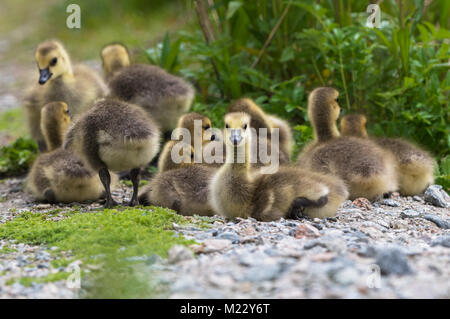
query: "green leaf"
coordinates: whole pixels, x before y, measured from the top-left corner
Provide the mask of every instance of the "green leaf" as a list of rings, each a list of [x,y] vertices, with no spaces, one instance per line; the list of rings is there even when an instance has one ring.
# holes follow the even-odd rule
[[[282,52],[280,59],[281,64],[282,63],[287,62],[293,60],[294,60],[295,56],[295,52],[293,48],[291,47],[286,47]]]
[[[242,2],[238,1],[233,1],[229,2],[226,15],[226,19],[228,20],[232,18],[237,11],[243,4]]]

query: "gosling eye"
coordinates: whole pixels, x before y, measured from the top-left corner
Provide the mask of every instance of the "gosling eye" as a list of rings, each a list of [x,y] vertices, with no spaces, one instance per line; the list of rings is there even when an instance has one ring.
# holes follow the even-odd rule
[[[247,128],[247,124],[244,124],[243,127],[244,130],[248,129]]]
[[[228,130],[229,127],[227,123],[225,126]]]
[[[57,57],[54,57],[50,62],[50,66],[55,66],[57,63],[57,59],[58,61]]]

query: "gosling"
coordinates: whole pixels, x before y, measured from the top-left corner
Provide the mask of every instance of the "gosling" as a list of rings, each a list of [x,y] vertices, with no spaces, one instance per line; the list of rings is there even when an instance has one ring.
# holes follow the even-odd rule
[[[160,130],[153,121],[140,107],[121,101],[109,98],[97,100],[89,112],[85,113],[69,130],[66,137],[64,148],[73,150],[93,169],[97,171],[106,193],[106,200],[105,207],[111,207],[117,204],[112,198],[110,188],[110,175],[109,171],[118,172],[129,170],[133,187],[133,195],[128,205],[133,206],[138,204],[138,191],[140,175],[140,167],[148,164],[159,151]]]
[[[156,66],[139,64],[134,64],[127,66],[120,66],[118,72],[112,76],[109,82],[109,87],[111,91],[111,97],[141,106],[145,111],[151,115],[155,122],[163,132],[167,132],[175,128],[179,117],[183,114],[188,111],[194,98],[194,90],[192,86],[184,80],[167,72],[161,68]],[[112,64],[116,63],[114,50],[110,50],[108,46],[103,49],[102,53],[104,69],[111,70],[115,68]],[[127,54],[127,52],[122,50],[121,55]],[[126,60],[122,56],[121,60]]]
[[[124,67],[126,67],[131,64],[128,50],[126,46],[120,43],[112,43],[107,45],[102,49],[101,54],[102,66],[105,78],[108,81],[118,72]]]
[[[399,192],[405,196],[411,196],[422,193],[426,188],[434,182],[434,161],[431,155],[419,147],[411,143],[399,138],[371,138],[371,140],[393,155],[397,164],[397,171],[399,186]],[[344,116],[341,120],[341,132],[343,136],[355,136],[363,138],[369,137],[366,130],[367,119],[364,115],[356,114]]]
[[[214,211],[210,204],[210,198],[209,185],[216,169],[203,165],[195,165],[191,162],[185,164],[177,169],[170,170],[157,173],[143,189],[140,193],[139,198],[140,203],[148,206],[151,205],[160,206],[174,210],[179,214],[187,216],[197,215],[204,216],[210,216],[214,215]]]
[[[53,203],[61,202],[65,203],[74,202],[80,202],[100,199],[104,194],[102,183],[96,173],[85,166],[81,159],[70,151],[61,148],[64,134],[70,122],[68,106],[63,102],[53,102],[46,105],[42,108],[42,131],[45,137],[47,143],[47,147],[50,152],[42,154],[35,160],[29,173],[26,180],[26,190],[34,196],[37,200]],[[113,174],[113,187],[118,178]]]
[[[332,176],[328,177],[318,173],[311,173],[298,167],[288,166],[281,166],[277,172],[270,174],[261,174],[259,169],[252,169],[250,163],[250,147],[252,135],[250,132],[251,118],[247,113],[237,112],[225,115],[225,126],[226,162],[215,174],[210,184],[210,203],[216,213],[229,218],[243,217],[241,218],[251,217],[264,221],[276,220],[282,217],[287,218],[295,218],[302,214],[312,217],[327,217],[334,216],[340,204],[347,198],[348,194],[344,182]]]
[[[391,155],[369,140],[353,137],[341,137],[337,128],[336,121],[340,113],[340,108],[337,100],[339,93],[333,88],[324,87],[315,89],[310,95],[308,102],[308,114],[314,130],[315,140],[304,148],[298,157],[297,164],[303,168],[340,177],[346,182],[350,195],[350,199],[364,197],[373,200],[393,191],[397,190],[397,178],[395,170],[395,161]]]
[[[275,129],[279,129],[278,141],[279,143],[278,152],[279,162],[282,164],[289,164],[290,160],[292,144],[292,132],[287,122],[279,118],[272,115],[268,115],[252,100],[247,98],[243,98],[237,100],[228,107],[227,113],[242,112],[249,114],[251,118],[251,127],[256,130],[256,136],[258,140],[258,149],[262,147],[267,147],[268,154],[272,152],[271,141]],[[260,160],[253,160],[254,166],[258,166],[265,165]],[[260,129],[263,128],[267,129],[267,136],[260,136]],[[257,155],[252,153],[251,157],[257,157]]]
[[[45,151],[45,141],[40,126],[41,120],[41,110],[42,106],[54,101],[61,101],[66,102],[69,106],[71,114],[75,117],[87,110],[87,109],[95,99],[105,96],[107,93],[107,87],[101,78],[96,72],[84,65],[77,65],[73,67],[68,53],[60,42],[54,40],[50,40],[40,44],[37,48],[35,55],[40,74],[39,79],[39,85],[35,84],[29,88],[25,98],[24,106],[30,132],[32,138],[36,140],[41,151]]]

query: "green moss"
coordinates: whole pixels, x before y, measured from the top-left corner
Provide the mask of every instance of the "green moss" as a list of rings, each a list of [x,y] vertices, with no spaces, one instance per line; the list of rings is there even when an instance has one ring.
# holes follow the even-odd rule
[[[29,277],[13,278],[9,279],[6,283],[6,285],[11,285],[17,282],[21,284],[26,287],[30,287],[33,283],[36,284],[54,282],[67,279],[70,275],[70,273],[66,272],[57,272],[59,273],[50,274],[46,276],[40,277]]]
[[[131,260],[126,257],[158,255],[165,258],[169,249],[176,244],[188,245],[196,243],[175,234],[172,230],[172,224],[186,224],[193,223],[198,226],[206,225],[207,220],[195,220],[181,216],[170,210],[156,207],[122,208],[81,212],[77,210],[66,212],[57,209],[43,213],[33,212],[25,212],[11,221],[0,226],[0,238],[14,239],[19,242],[35,245],[57,246],[59,250],[52,250],[51,253],[61,257],[50,263],[54,268],[67,267],[73,260],[80,259],[85,264],[101,264],[100,269],[91,271],[87,276],[82,270],[82,298],[147,298],[156,296],[154,292],[161,289],[153,283],[152,274],[147,271],[146,263]],[[43,283],[64,280],[71,274],[65,272],[61,272],[43,277],[26,277],[10,279],[7,284],[18,282],[25,286],[29,286],[33,283]],[[70,252],[71,257],[62,257],[63,251]],[[63,219],[54,219],[63,215]]]
[[[17,250],[13,248],[8,247],[4,247],[0,249],[0,254],[5,254],[15,252],[17,252]]]
[[[59,213],[54,211],[43,213],[25,212],[15,219],[0,226],[0,238],[7,238],[30,244],[44,244],[48,246],[57,246],[60,250],[69,251],[77,258],[90,262],[97,261],[99,256],[113,255],[120,258],[150,254],[156,254],[165,257],[171,246],[175,244],[188,244],[193,242],[177,236],[170,230],[174,222],[180,224],[186,223],[185,219],[172,211],[156,207],[149,208],[133,208],[106,210],[87,213],[75,212],[66,213],[67,218],[53,222],[52,217]]]

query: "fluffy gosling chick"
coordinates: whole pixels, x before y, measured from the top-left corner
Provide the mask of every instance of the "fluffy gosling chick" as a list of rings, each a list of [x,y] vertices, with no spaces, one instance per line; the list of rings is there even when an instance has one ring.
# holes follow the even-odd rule
[[[122,44],[118,43],[114,43],[107,45],[103,48],[101,52],[102,66],[104,74],[106,80],[110,80],[116,73],[124,67],[128,66],[131,64],[127,47]]]
[[[262,147],[266,147],[269,155],[271,153],[272,149],[271,141],[274,129],[279,128],[279,139],[278,152],[279,162],[282,164],[290,164],[290,157],[292,138],[292,133],[288,125],[285,121],[274,116],[267,115],[252,99],[244,98],[237,100],[228,107],[227,113],[242,112],[250,115],[251,119],[251,127],[256,130],[256,136],[258,140],[258,150]],[[267,129],[267,135],[264,137],[259,135],[262,128]],[[254,161],[254,166],[259,166],[264,165],[259,158],[258,160]],[[251,157],[258,157],[258,153],[254,155],[252,151]]]
[[[46,105],[42,109],[42,129],[50,152],[42,154],[35,161],[27,177],[26,188],[37,200],[45,200],[51,203],[60,202],[79,202],[99,199],[104,193],[102,184],[99,178],[95,172],[86,167],[79,157],[67,150],[61,148],[64,134],[70,121],[67,105],[63,102],[54,102]],[[117,179],[113,174],[113,186]]]
[[[226,163],[215,173],[210,185],[210,204],[218,214],[230,218],[241,217],[245,218],[250,216],[264,221],[274,220],[284,217],[296,217],[300,213],[315,217],[326,217],[333,216],[341,202],[347,198],[347,192],[345,186],[339,179],[305,171],[298,167],[281,166],[278,171],[272,174],[261,174],[259,169],[252,169],[249,162],[250,152],[250,145],[252,136],[250,132],[251,118],[247,113],[238,112],[226,114],[225,119],[226,128],[224,134],[227,153]]]
[[[388,151],[394,156],[397,164],[397,171],[399,186],[399,190],[402,195],[410,196],[422,193],[426,188],[434,182],[434,161],[431,155],[419,147],[411,143],[399,138],[372,138],[370,139],[379,145],[379,146]],[[367,139],[368,135],[366,129],[367,118],[363,115],[355,114],[344,116],[341,120],[341,133],[345,136],[355,136]]]
[[[191,145],[184,143],[180,141],[168,141],[164,146],[159,157],[158,162],[158,172],[162,172],[183,167],[185,165],[194,161],[194,149]],[[177,158],[174,161],[174,155]]]
[[[196,163],[208,164],[213,166],[221,165],[224,161],[224,157],[218,154],[219,160],[214,162],[215,153],[218,149],[223,150],[222,143],[218,141],[217,137],[211,130],[211,120],[207,117],[195,112],[191,112],[181,116],[178,122],[177,127],[172,135],[175,140],[167,142],[164,147],[159,159],[158,164],[159,171],[170,169],[177,168],[178,164],[172,161],[171,152],[174,146],[180,153],[180,147],[184,144],[177,144],[178,140],[186,143],[190,143],[193,151],[192,158],[196,160]],[[182,133],[180,129],[184,129],[189,132],[189,136],[184,136],[187,132]],[[209,160],[209,154],[211,154],[211,158]],[[206,159],[208,156],[208,162]]]
[[[337,100],[339,93],[331,88],[316,88],[309,96],[308,107],[308,112],[315,134],[315,140],[304,148],[298,158],[297,162],[301,167],[319,172],[338,176],[346,182],[351,198],[363,197],[373,200],[385,194],[397,190],[397,177],[395,171],[395,162],[392,156],[383,150],[371,141],[354,137],[340,137],[336,122],[340,112],[340,108]]]
[[[194,90],[191,85],[181,78],[168,73],[160,67],[150,65],[136,64],[122,67],[110,80],[109,85],[112,97],[141,106],[146,112],[150,114],[163,133],[175,128],[179,117],[189,110],[194,97]],[[115,59],[109,57],[110,51],[103,49],[104,68],[115,69],[107,63],[114,63]]]
[[[51,102],[44,106],[41,110],[41,129],[48,151],[52,151],[62,146],[63,144],[65,134],[70,124],[70,114],[69,109],[66,103],[62,102]]]
[[[32,138],[37,141],[41,151],[45,151],[45,141],[40,126],[41,112],[41,108],[49,102],[58,101],[66,102],[69,106],[70,111],[73,116],[77,116],[86,110],[96,98],[103,97],[107,92],[107,88],[100,76],[93,70],[83,65],[77,65],[73,67],[68,53],[60,42],[54,40],[50,40],[40,44],[36,50],[35,57],[39,70],[39,85],[35,84],[29,88],[25,98],[25,109],[29,127]]]
[[[97,171],[105,189],[107,198],[105,207],[110,207],[116,204],[111,195],[110,188],[110,177],[109,170],[116,172],[130,170],[131,180],[133,184],[133,194],[129,203],[130,207],[139,203],[137,198],[140,174],[140,167],[148,164],[159,151],[160,131],[153,121],[140,107],[118,100],[107,98],[96,101],[90,112],[85,113],[68,131],[64,148],[73,150],[82,157],[91,168]]]
[[[191,216],[195,214],[203,216],[211,216],[215,214],[210,204],[209,184],[216,170],[214,168],[203,165],[192,165],[187,164],[180,168],[157,173],[143,189],[140,193],[139,198],[140,203],[147,205],[154,205],[176,210],[180,215]]]

